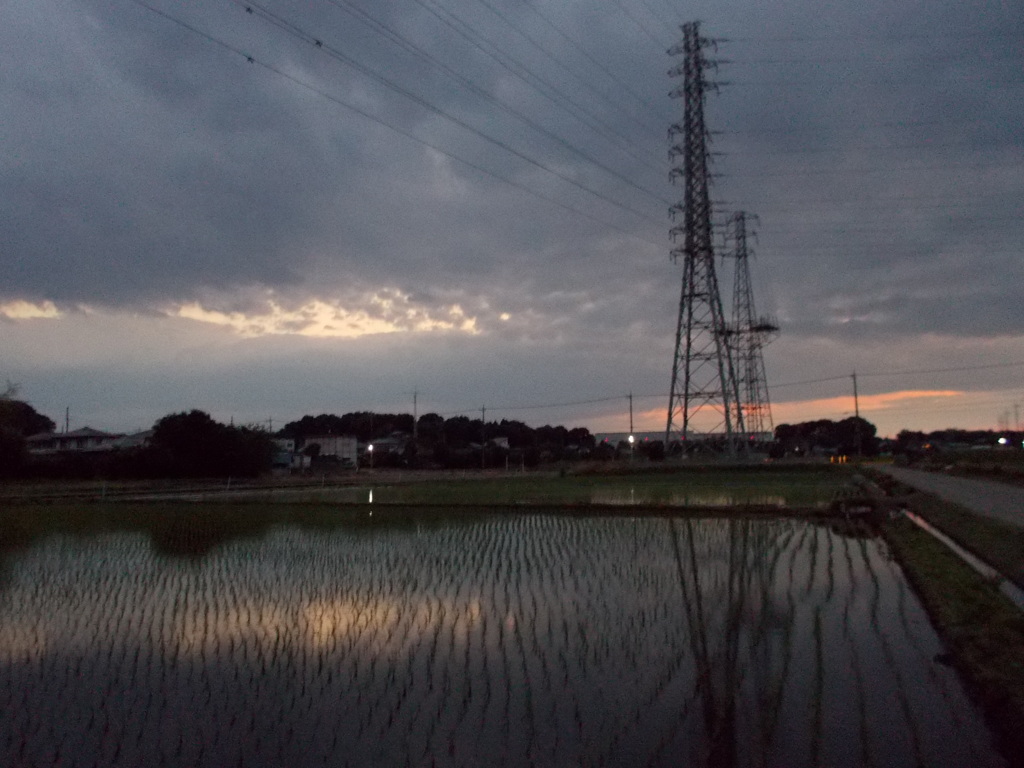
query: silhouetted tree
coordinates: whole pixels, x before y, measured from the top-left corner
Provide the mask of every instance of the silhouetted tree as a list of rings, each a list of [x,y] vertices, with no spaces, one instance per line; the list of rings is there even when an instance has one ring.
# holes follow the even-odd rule
[[[35,434],[54,431],[56,425],[53,420],[44,415],[37,412],[31,405],[26,402],[6,397],[0,397],[0,427],[20,436],[25,437]]]
[[[25,440],[28,436],[44,432],[52,432],[55,428],[55,423],[47,417],[39,413],[29,404],[14,398],[18,390],[17,386],[9,383],[0,394],[0,476],[13,477],[20,475],[27,464],[28,456]]]
[[[155,424],[149,450],[154,456],[154,466],[160,473],[178,477],[254,476],[270,468],[272,453],[272,444],[268,433],[256,428],[227,426],[217,422],[203,411],[193,411],[165,416]]]
[[[22,471],[27,459],[27,452],[24,437],[4,427],[0,427],[0,477],[17,477]]]
[[[875,425],[862,418],[849,417],[839,422],[835,422],[825,419],[791,425],[783,424],[776,427],[775,436],[779,444],[787,453],[807,453],[817,449],[849,455],[857,455],[859,439],[859,454],[866,456],[876,455],[878,451],[878,444]]]

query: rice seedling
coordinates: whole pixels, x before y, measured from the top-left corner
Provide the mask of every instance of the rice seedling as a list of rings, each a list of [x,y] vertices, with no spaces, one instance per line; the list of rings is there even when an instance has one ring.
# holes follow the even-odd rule
[[[647,518],[532,515],[462,516],[450,523],[379,514],[373,523],[345,512],[311,525],[255,512],[234,537],[231,522],[168,506],[146,524],[40,535],[0,556],[0,707],[0,765],[122,766],[433,765],[439,766],[676,765],[919,765],[952,760],[979,766],[1003,764],[953,670],[933,662],[941,646],[882,543],[858,527],[782,518]]]

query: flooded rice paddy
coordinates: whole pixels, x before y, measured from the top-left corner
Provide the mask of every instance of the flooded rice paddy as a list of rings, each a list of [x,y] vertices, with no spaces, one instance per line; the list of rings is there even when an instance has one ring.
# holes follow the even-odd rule
[[[920,605],[882,543],[864,529],[797,520],[523,516],[482,516],[389,524],[387,511],[339,525],[283,525],[191,548],[143,530],[49,533],[0,550],[0,765],[13,766],[969,766],[1003,766],[988,731],[951,668],[935,662],[942,649]]]

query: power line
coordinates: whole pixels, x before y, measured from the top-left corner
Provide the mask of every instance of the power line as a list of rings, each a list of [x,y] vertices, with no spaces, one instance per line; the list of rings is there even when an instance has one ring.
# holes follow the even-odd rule
[[[981,124],[992,123],[991,116],[968,119],[958,119],[914,120],[867,122],[852,124],[845,121],[840,124],[831,125],[828,129],[829,133],[842,131],[861,133],[868,129],[881,128],[909,128],[939,126],[948,129]],[[821,126],[792,126],[784,128],[769,128],[762,126],[750,129],[731,129],[716,131],[720,135],[765,134],[775,135],[779,134],[790,135],[811,132],[821,133]]]
[[[634,16],[620,0],[613,0],[613,2],[631,22],[647,36],[655,45],[664,46],[664,38],[660,38],[645,25],[641,20]]]
[[[923,141],[910,144],[844,144],[840,146],[821,147],[803,146],[781,150],[747,149],[721,149],[717,151],[719,155],[729,157],[737,155],[756,155],[760,157],[778,158],[783,159],[793,156],[827,154],[841,151],[862,150],[873,152],[944,149],[974,149],[975,143],[965,141],[935,142]],[[1006,148],[1015,150],[1019,147],[1007,139]]]
[[[488,43],[486,47],[482,38],[476,30],[453,14],[428,0],[412,0],[443,24],[465,40],[471,45],[529,87],[535,90],[556,105],[592,129],[619,142],[631,156],[648,167],[652,167],[645,159],[632,153],[632,147],[636,144],[636,140],[624,136],[593,112],[580,104],[564,91],[519,63],[513,57]],[[488,46],[495,50],[488,50]]]
[[[351,57],[289,21],[277,15],[251,0],[232,0],[238,5],[245,8],[248,13],[259,16],[297,39],[314,47],[428,110],[446,119],[457,126],[529,164],[552,175],[577,188],[656,225],[662,224],[646,214],[623,204],[513,147],[505,141],[493,137],[481,131],[457,116],[424,98],[376,70]]]
[[[736,172],[729,172],[729,177],[748,178],[773,178],[795,176],[864,174],[885,173],[900,173],[924,171],[946,171],[952,173],[967,171],[980,171],[995,168],[1004,169],[1024,166],[1024,161],[1008,162],[1003,161],[990,163],[973,162],[968,165],[924,165],[888,166],[856,168],[803,169],[788,171]]]
[[[662,108],[634,91],[631,86],[620,78],[600,61],[589,54],[584,47],[557,25],[530,0],[527,0],[526,5],[552,29],[571,45],[575,49],[593,66],[597,68],[642,105],[654,112],[659,112]]]
[[[959,32],[955,35],[901,34],[892,33],[888,34],[830,35],[826,36],[786,36],[764,37],[753,36],[724,38],[726,42],[763,43],[768,42],[852,42],[875,41],[901,42],[908,41],[920,41],[933,42],[941,40],[959,42],[969,39],[987,39],[1020,38],[1020,32],[1007,30],[1003,31],[977,32]]]
[[[583,405],[588,405],[628,399],[628,394],[556,403],[526,405],[487,406],[488,411],[512,412],[517,411],[542,410],[560,408],[565,408]],[[447,412],[439,415],[444,416],[454,416],[477,412],[481,409],[478,405],[459,410]]]
[[[961,372],[985,370],[1015,368],[1024,367],[1024,361],[1020,362],[1014,362],[978,365],[940,368],[926,369],[908,369],[884,372],[866,373],[857,373],[861,377],[880,377],[910,375],[928,374],[954,372]]]
[[[248,53],[208,33],[141,0],[129,0],[135,4],[244,59],[254,66],[258,66],[335,104],[349,110],[386,128],[433,150],[459,163],[575,214],[582,216],[628,237],[643,241],[660,249],[663,245],[611,223],[606,219],[580,210],[490,170],[478,164],[458,156],[429,141],[423,139],[408,131],[386,121],[320,88],[259,59]],[[618,207],[623,206],[608,200]]]
[[[766,218],[773,214],[806,213],[810,211],[835,211],[837,206],[841,206],[841,212],[845,214],[850,212],[871,213],[886,213],[894,217],[914,216],[919,217],[933,217],[936,211],[961,215],[972,220],[979,219],[969,212],[981,209],[990,210],[991,203],[979,201],[975,196],[972,203],[952,203],[925,205],[908,205],[911,201],[937,199],[928,197],[907,196],[894,199],[880,199],[872,197],[873,205],[863,204],[853,204],[848,200],[841,201],[818,200],[818,206],[812,200],[804,203],[797,201],[786,201],[798,204],[798,207],[776,207],[756,205],[761,217]],[[1019,215],[1005,217],[980,217],[985,220],[1019,219]],[[1021,193],[1008,191],[1002,194],[1013,194],[1016,198]],[[899,204],[900,208],[894,212],[892,205]],[[746,205],[737,206],[746,209]]]
[[[924,369],[900,369],[888,371],[879,371],[865,373],[858,371],[857,378],[880,378],[896,376],[976,371],[994,369],[1003,369],[1024,367],[1024,361],[1016,362]],[[850,378],[849,374],[781,383],[772,385],[772,389],[838,381],[846,381]]]
[[[864,373],[858,372],[857,378],[878,378],[896,376],[931,374],[953,372],[967,372],[991,369],[1003,369],[1024,367],[1024,361],[1019,362],[923,369],[907,369]],[[610,402],[629,401],[629,393],[609,396],[541,404],[521,404],[493,406],[487,406],[487,411],[502,412],[543,410],[601,404]],[[847,382],[851,379],[849,374],[840,375],[787,382],[772,385],[771,389],[777,389],[821,383]],[[668,393],[654,393],[638,394],[634,392],[632,396],[633,400],[666,400]],[[480,406],[470,406],[463,409],[446,412],[438,415],[447,416],[463,415],[478,412]],[[1000,403],[1002,400],[993,400],[964,406],[965,408]],[[866,407],[861,410],[878,410],[883,407]]]
[[[593,86],[588,79],[581,77],[574,72],[531,35],[518,25],[514,23],[508,15],[504,13],[487,0],[477,0],[477,2],[485,7],[504,22],[513,30],[571,76],[580,81],[585,88],[614,106],[621,109]],[[636,113],[623,110],[631,120],[635,120],[639,124],[643,125]],[[650,129],[655,126],[649,125]]]
[[[893,57],[875,57],[868,55],[822,56],[783,58],[740,58],[730,57],[729,64],[746,65],[775,65],[808,64],[818,65],[826,63],[875,63],[890,66],[907,61],[933,65],[947,63],[974,63],[979,61],[976,48],[961,53],[942,56],[936,56],[931,50],[922,55],[912,55],[905,52]],[[1014,63],[1015,54],[1011,53],[999,60],[988,59],[983,62],[988,65],[1000,63]]]
[[[670,201],[648,188],[637,183],[571,143],[563,137],[550,131],[511,105],[485,90],[476,83],[445,64],[409,39],[345,0],[329,0],[327,1],[375,29],[381,34],[414,55],[428,62],[482,98],[494,104],[520,120],[534,130],[559,144],[574,154],[628,185],[662,203],[668,205]],[[234,0],[239,4],[246,5],[242,0]]]

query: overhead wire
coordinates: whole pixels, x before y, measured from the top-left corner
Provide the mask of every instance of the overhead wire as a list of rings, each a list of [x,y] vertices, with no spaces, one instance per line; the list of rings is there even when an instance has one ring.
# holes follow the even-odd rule
[[[632,148],[636,143],[635,138],[626,137],[563,90],[549,81],[537,75],[498,49],[485,43],[477,31],[460,19],[430,0],[412,0],[418,5],[486,56],[497,63],[528,86],[536,90],[561,109],[581,120],[590,127],[611,139],[621,143],[637,161],[651,168],[647,159],[632,152]],[[495,49],[488,51],[488,46]]]
[[[482,98],[496,105],[515,117],[534,130],[552,140],[582,159],[637,190],[666,205],[672,205],[671,201],[649,188],[639,184],[573,144],[563,137],[547,129],[515,107],[482,88],[476,83],[447,65],[389,26],[375,19],[364,11],[346,0],[327,0],[327,1],[374,28],[391,40],[419,58],[428,62]]]
[[[742,178],[773,178],[795,176],[863,174],[888,173],[898,172],[945,171],[953,173],[963,170],[977,171],[995,168],[1014,168],[1024,166],[1024,159],[1014,162],[1000,162],[984,163],[976,161],[972,162],[968,165],[954,165],[950,164],[936,165],[880,166],[879,167],[847,168],[836,167],[825,169],[797,169],[790,171],[731,171],[728,176]]]
[[[488,412],[507,412],[566,408],[632,400],[639,400],[668,399],[668,393],[642,393],[632,392],[593,398],[538,404],[484,405]],[[912,375],[929,375],[938,373],[961,372],[1016,368],[1024,367],[1024,361],[1018,362],[920,369],[900,369],[889,371],[857,372],[857,379]],[[774,384],[769,387],[773,390],[807,385],[851,380],[853,374],[843,374]],[[439,415],[460,415],[481,412],[481,406],[477,405],[457,410],[448,411]]]
[[[142,0],[129,0],[133,3],[244,59],[249,63],[264,69],[320,97],[357,114],[396,133],[427,147],[461,164],[552,204],[562,209],[584,217],[628,237],[642,241],[659,248],[663,247],[664,243],[657,243],[641,235],[618,226],[604,218],[588,213],[491,170],[479,164],[456,155],[437,144],[426,140],[406,130],[384,120],[343,99],[255,57],[249,53]]]
[[[866,33],[858,34],[811,36],[796,35],[792,36],[763,36],[731,37],[723,38],[730,42],[756,43],[795,42],[850,42],[881,41],[896,42],[917,41],[932,42],[943,40],[960,42],[970,39],[986,39],[1019,38],[1022,33],[1007,29],[1000,31],[978,32],[963,31],[953,35],[901,33],[871,34]]]
[[[646,26],[639,18],[635,17],[623,3],[619,0],[611,0],[633,24],[639,29],[656,45],[663,46],[665,43],[664,39],[659,37]]]
[[[476,2],[489,10],[509,27],[545,56],[575,79],[586,89],[621,111],[632,120],[644,125],[635,111],[626,110],[613,102],[595,88],[590,79],[582,77],[570,68],[523,27],[517,24],[506,14],[488,0],[476,0]],[[661,130],[662,126],[655,126],[647,124],[648,129]]]
[[[682,25],[671,23],[654,10],[654,8],[645,0],[640,0],[641,5],[645,8],[652,18],[654,18],[660,25],[664,26],[667,31],[670,35],[677,36],[680,34],[680,26]]]
[[[605,194],[519,150],[509,144],[482,131],[445,109],[403,86],[391,78],[357,60],[295,24],[272,12],[253,0],[230,0],[235,4],[245,8],[248,13],[256,15],[296,38],[355,69],[366,76],[489,143],[533,166],[560,179],[564,182],[651,223],[661,226],[663,222],[618,201]]]
[[[526,5],[554,31],[590,63],[620,87],[640,104],[653,112],[660,112],[662,107],[654,104],[638,93],[629,85],[598,59],[592,56],[582,45],[559,26],[544,12],[538,6],[533,0],[527,0]]]

